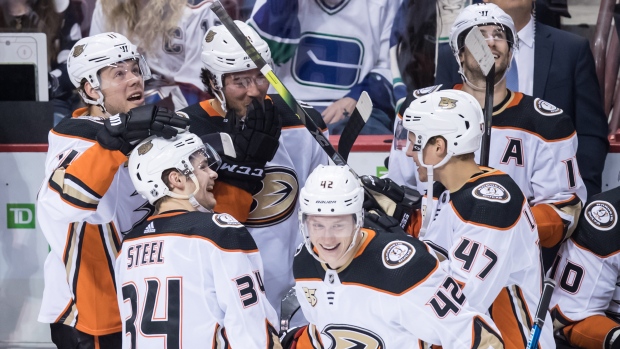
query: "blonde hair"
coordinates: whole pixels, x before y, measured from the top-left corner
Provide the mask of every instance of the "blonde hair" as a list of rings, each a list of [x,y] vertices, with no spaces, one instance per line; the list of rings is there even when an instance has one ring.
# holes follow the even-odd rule
[[[106,20],[107,29],[111,31],[122,33],[132,41],[136,41],[138,45],[144,52],[149,53],[156,48],[152,45],[159,42],[159,38],[166,39],[170,39],[180,20],[188,0],[101,0],[103,10]]]

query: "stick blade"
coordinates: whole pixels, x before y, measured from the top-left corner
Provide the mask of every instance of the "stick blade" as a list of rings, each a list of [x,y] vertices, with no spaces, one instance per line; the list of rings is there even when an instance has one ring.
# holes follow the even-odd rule
[[[371,99],[366,91],[363,91],[355,107],[360,113],[360,114],[365,123],[366,122],[370,116],[372,112],[373,104]]]
[[[480,31],[478,27],[473,27],[467,35],[465,39],[465,45],[479,65],[484,75],[487,76],[491,68],[495,64],[495,60],[491,51],[487,44],[485,39]]]

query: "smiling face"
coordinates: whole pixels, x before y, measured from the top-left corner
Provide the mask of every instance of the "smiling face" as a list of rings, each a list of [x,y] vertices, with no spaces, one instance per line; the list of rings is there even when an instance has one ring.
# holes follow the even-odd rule
[[[317,252],[320,259],[325,262],[332,268],[338,268],[345,264],[349,258],[347,258],[354,250],[349,248],[353,240],[354,234],[357,230],[353,215],[326,216],[308,215],[305,222],[308,232],[310,240]]]
[[[196,152],[191,158],[191,163],[194,168],[193,172],[197,179],[200,187],[199,191],[195,195],[196,200],[206,209],[212,210],[216,204],[216,201],[212,191],[216,180],[218,176],[214,170],[210,168],[208,159],[203,152]],[[188,181],[189,191],[190,193],[194,191],[195,187],[193,181]]]
[[[132,59],[107,66],[99,71],[100,89],[104,97],[104,105],[107,111],[111,115],[128,112],[131,109],[144,104],[144,82],[138,61]],[[92,93],[88,93],[91,98],[97,99],[96,92],[92,91]]]
[[[511,60],[512,56],[509,43],[508,44],[506,33],[501,26],[491,25],[487,25],[478,27],[485,38],[486,42],[494,56],[495,60],[495,71],[496,83],[503,77]],[[478,82],[484,84],[485,78],[481,70],[479,64],[465,46],[459,56],[467,79],[475,83]]]
[[[269,86],[268,82],[259,69],[250,69],[252,70],[223,75],[223,84],[224,86],[222,90],[225,96],[227,109],[235,111],[239,116],[245,116],[247,112],[247,107],[252,103],[253,98],[262,102],[265,98]]]

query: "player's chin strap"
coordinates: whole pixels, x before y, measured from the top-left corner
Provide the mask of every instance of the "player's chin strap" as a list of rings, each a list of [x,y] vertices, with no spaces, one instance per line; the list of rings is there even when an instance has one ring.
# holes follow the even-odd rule
[[[101,91],[97,89],[95,89],[95,91],[98,95],[99,96],[97,100],[93,100],[86,95],[84,91],[80,89],[78,92],[82,98],[83,101],[87,104],[95,105],[100,107],[103,113],[109,117],[112,115],[107,112],[107,111],[104,105],[104,97]]]
[[[203,206],[196,200],[195,196],[198,192],[200,190],[200,186],[196,176],[192,173],[189,174],[190,179],[194,182],[196,188],[192,194],[187,195],[183,195],[171,192],[165,194],[173,198],[180,199],[187,199],[190,203],[197,211],[204,212],[212,213],[213,210],[208,209]]]
[[[214,90],[213,93],[216,98],[220,103],[221,107],[225,114],[227,112],[226,103],[226,99],[223,91],[223,87],[218,90]]]
[[[422,223],[419,235],[419,238],[423,238],[426,233],[429,224],[433,215],[434,205],[433,193],[434,179],[434,169],[442,166],[446,164],[451,158],[453,156],[453,152],[448,152],[446,156],[439,163],[435,165],[426,165],[423,160],[423,153],[421,150],[418,154],[418,160],[421,166],[425,167],[427,170],[427,193],[426,208],[422,210]]]

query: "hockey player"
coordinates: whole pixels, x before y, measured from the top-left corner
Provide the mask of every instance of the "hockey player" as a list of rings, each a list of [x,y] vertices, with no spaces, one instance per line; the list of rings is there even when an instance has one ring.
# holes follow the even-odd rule
[[[355,345],[369,349],[422,347],[422,341],[450,348],[504,348],[503,342],[493,322],[485,315],[472,309],[455,280],[445,273],[426,245],[408,235],[388,233],[361,228],[364,215],[362,204],[364,195],[361,185],[347,167],[321,165],[312,172],[300,194],[300,227],[305,247],[300,246],[294,261],[295,286],[296,294],[304,314],[310,325],[290,332],[283,338],[283,346],[293,348],[347,348]]]
[[[139,0],[98,0],[95,6],[89,35],[110,31],[123,33],[135,43],[148,59],[154,78],[147,82],[145,89],[145,99],[148,104],[159,103],[171,108],[173,102],[175,111],[199,101],[207,96],[200,80],[200,59],[201,49],[199,42],[209,28],[218,21],[210,7],[212,1],[204,0],[195,1],[181,0],[162,0],[143,2]]]
[[[187,126],[187,120],[167,111],[153,106],[141,106],[144,102],[144,80],[151,74],[136,46],[118,33],[105,33],[79,40],[70,52],[67,64],[72,83],[76,86],[87,107],[75,110],[72,118],[63,119],[49,134],[49,148],[45,166],[45,178],[37,198],[37,218],[51,249],[44,266],[45,287],[38,321],[51,324],[52,341],[60,348],[75,348],[79,342],[81,348],[119,348],[121,341],[121,321],[117,303],[114,283],[113,264],[123,234],[129,231],[135,223],[145,219],[151,212],[147,202],[134,192],[127,170],[122,166],[136,143],[152,134],[172,137]]]
[[[115,263],[118,300],[123,327],[123,348],[196,348],[210,346],[221,348],[279,348],[276,313],[265,297],[262,279],[262,262],[254,241],[244,226],[228,214],[213,214],[215,199],[212,190],[221,161],[214,149],[194,134],[184,133],[170,140],[154,137],[143,140],[129,158],[129,173],[137,192],[146,198],[156,209],[156,213],[126,235]]]
[[[419,234],[420,238],[428,243],[445,262],[445,267],[460,286],[473,308],[482,312],[488,312],[502,334],[506,348],[526,348],[540,298],[543,273],[536,224],[526,198],[513,179],[501,171],[489,168],[479,168],[474,159],[474,152],[479,149],[484,127],[484,118],[477,100],[470,94],[456,90],[444,90],[425,95],[413,101],[403,115],[403,126],[409,133],[410,144],[407,153],[416,163],[420,180],[427,183],[427,197],[422,200],[422,227]],[[551,326],[543,327],[540,343],[541,349],[554,348]]]
[[[181,111],[191,119],[190,131],[201,136],[218,132],[225,132],[230,134],[234,142],[237,158],[222,156],[223,164],[218,172],[219,178],[214,189],[218,202],[214,211],[229,213],[246,226],[254,238],[262,256],[265,269],[264,282],[268,298],[279,314],[281,299],[293,285],[292,264],[294,252],[300,241],[297,233],[298,221],[295,213],[299,188],[304,185],[306,178],[317,165],[327,163],[327,157],[319,145],[279,95],[267,95],[268,83],[266,79],[224,26],[211,27],[202,41],[202,59],[204,64],[202,79],[206,87],[216,98],[200,102]],[[271,62],[269,47],[254,30],[243,22],[235,21],[236,24],[249,39],[267,62]],[[325,125],[317,112],[309,108],[308,112],[320,128],[325,130]]]
[[[567,341],[570,346],[591,349],[602,349],[618,348],[620,344],[620,296],[618,282],[620,271],[620,227],[618,223],[618,212],[620,208],[620,187],[593,196],[586,205],[575,232],[561,247],[549,276],[554,278],[557,282],[550,305],[552,316],[554,320],[554,329],[559,337]]]
[[[509,174],[521,188],[532,208],[538,227],[541,245],[549,248],[557,245],[574,231],[581,206],[586,197],[586,189],[579,173],[576,161],[577,137],[570,118],[559,109],[546,102],[506,88],[505,74],[516,46],[516,33],[512,19],[493,3],[470,5],[460,13],[451,30],[450,43],[459,65],[464,84],[454,86],[473,96],[484,107],[485,78],[470,52],[464,46],[464,40],[470,29],[477,25],[487,39],[487,43],[496,57],[496,79],[489,160],[489,166]],[[404,143],[395,142],[390,154],[388,177],[400,184],[415,185],[416,167],[406,156]],[[415,91],[403,105],[408,106],[412,100],[442,88],[440,85]],[[400,132],[403,112],[402,108],[395,128],[396,138],[406,141],[406,132]],[[556,251],[545,251],[543,255],[547,269],[553,260]]]

